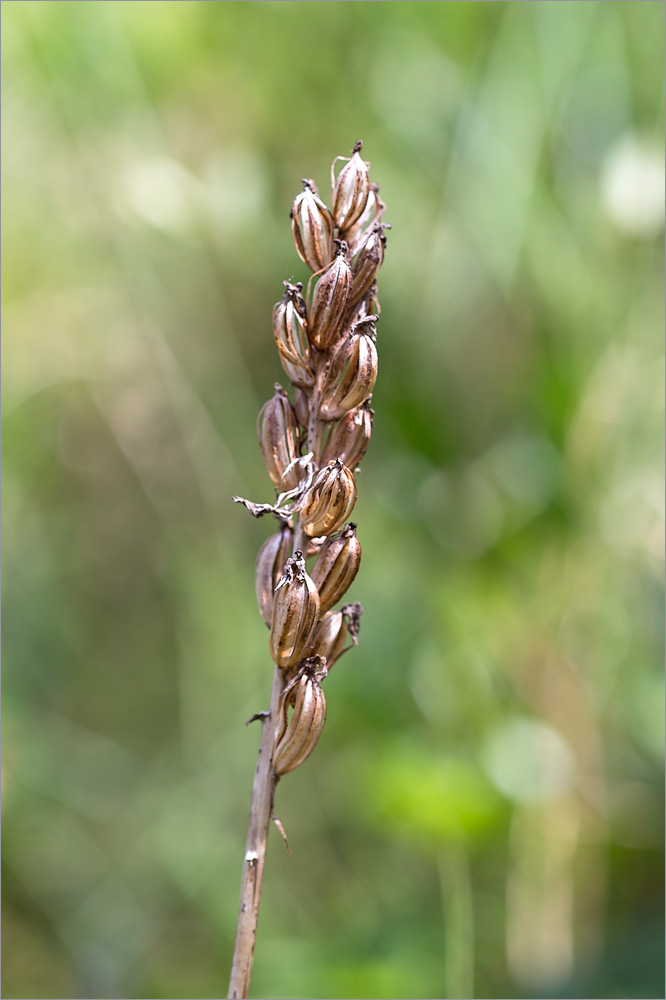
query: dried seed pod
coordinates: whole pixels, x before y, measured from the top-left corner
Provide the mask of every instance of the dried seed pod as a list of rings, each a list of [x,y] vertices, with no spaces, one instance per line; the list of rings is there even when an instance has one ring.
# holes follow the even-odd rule
[[[347,338],[339,343],[332,354],[320,408],[320,415],[325,420],[336,420],[349,410],[358,406],[368,398],[373,390],[377,375],[378,362],[376,346],[376,316],[369,316],[354,323]]]
[[[351,513],[356,499],[356,485],[352,472],[338,459],[324,467],[317,473],[310,488],[306,494],[300,512],[301,524],[306,534],[311,537],[329,535],[339,529]]]
[[[280,361],[285,372],[294,386],[307,389],[312,387],[314,380],[314,376],[310,368],[299,364],[294,364],[288,360],[280,353]]]
[[[326,350],[333,344],[340,334],[351,287],[351,270],[346,258],[348,248],[344,241],[336,240],[336,254],[334,259],[320,276],[315,287],[308,313],[308,333],[311,343],[320,350]]]
[[[329,263],[332,256],[333,221],[330,211],[319,197],[314,181],[303,179],[304,191],[295,198],[291,214],[293,236],[298,254],[312,271],[318,271]]]
[[[332,213],[335,223],[343,233],[347,230],[361,217],[366,206],[370,189],[370,185],[368,169],[370,165],[361,159],[360,152],[363,143],[359,141],[355,145],[352,151],[352,155],[340,171],[336,180],[334,172],[335,160],[332,166],[331,172],[332,188]]]
[[[347,311],[355,307],[370,288],[384,259],[386,240],[383,230],[388,227],[381,223],[375,223],[360,244],[351,266],[352,274],[352,285],[347,305]]]
[[[353,255],[357,252],[359,245],[365,234],[364,230],[374,222],[379,222],[383,216],[387,206],[379,197],[380,186],[371,182],[365,209],[362,214],[354,224],[346,230],[345,235]]]
[[[334,664],[342,654],[358,644],[358,635],[360,628],[360,619],[363,609],[359,602],[343,605],[341,611],[329,611],[322,616],[315,630],[312,642],[314,652],[324,658],[329,672]]]
[[[316,586],[305,570],[305,561],[299,549],[292,558],[287,560],[284,574],[279,581],[275,589],[271,623],[270,640],[271,656],[278,667],[286,669],[297,665],[304,655],[310,643],[319,614],[319,599]]]
[[[344,527],[340,533],[329,538],[325,542],[311,571],[311,576],[319,591],[320,607],[320,614],[332,608],[345,593],[357,575],[361,559],[361,546],[356,534],[357,525],[351,522]]]
[[[295,769],[306,760],[316,745],[324,725],[326,717],[326,702],[320,679],[326,672],[325,667],[317,673],[307,671],[301,674],[283,695],[280,717],[280,728],[273,756],[272,764],[275,775],[279,777]],[[293,704],[293,712],[290,718],[287,722],[288,710]],[[318,661],[319,657],[312,658]]]
[[[296,385],[294,396],[294,408],[298,422],[302,428],[306,429],[309,421],[309,398],[307,392],[302,388]]]
[[[266,624],[270,629],[274,597],[274,590],[283,574],[284,567],[291,551],[292,543],[292,532],[288,524],[283,524],[279,531],[268,538],[259,551],[256,563],[255,583],[256,593],[259,609]]]
[[[363,458],[371,436],[374,416],[374,412],[370,406],[370,399],[367,399],[362,405],[354,408],[346,413],[337,424],[329,436],[322,453],[321,460],[322,465],[338,457],[349,468],[354,471]]]
[[[257,425],[257,432],[265,463],[270,477],[276,487],[280,484],[285,468],[299,456],[299,437],[296,416],[286,393],[279,383],[275,383],[275,395],[262,408],[259,414]]]
[[[311,369],[310,360],[310,345],[308,340],[305,302],[302,296],[302,282],[293,285],[285,281],[285,292],[280,302],[275,305],[273,311],[273,334],[284,367],[292,382],[301,385],[312,385],[314,381],[314,374]]]

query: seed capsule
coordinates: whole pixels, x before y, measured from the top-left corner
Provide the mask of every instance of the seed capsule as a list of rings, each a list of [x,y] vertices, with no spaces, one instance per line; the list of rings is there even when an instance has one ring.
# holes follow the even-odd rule
[[[271,625],[274,597],[274,590],[283,574],[284,567],[291,550],[292,542],[292,532],[288,525],[283,524],[281,530],[268,538],[259,551],[256,563],[255,583],[256,593],[259,609],[266,624],[269,629]]]
[[[345,604],[340,611],[330,611],[322,616],[316,628],[313,638],[313,652],[325,658],[328,672],[342,654],[358,644],[358,635],[360,628],[360,616],[363,611],[361,604],[356,602],[352,604]],[[349,640],[351,644],[347,646]]]
[[[294,364],[286,359],[282,354],[279,354],[280,359],[283,369],[289,378],[294,387],[306,388],[311,388],[314,378],[311,369],[299,364]]]
[[[335,160],[331,170],[332,190],[332,214],[336,224],[342,233],[350,228],[361,216],[366,206],[370,189],[370,185],[368,169],[369,165],[361,158],[360,153],[363,143],[359,141],[355,145],[350,158],[340,171],[336,180],[334,172]]]
[[[296,416],[285,391],[279,384],[275,382],[275,395],[262,408],[259,414],[257,425],[258,438],[269,475],[275,486],[279,485],[285,468],[299,456],[299,438]]]
[[[319,678],[325,676],[326,668],[316,673],[305,672],[284,692],[281,709],[280,727],[273,756],[272,764],[275,775],[279,777],[294,770],[307,759],[317,743],[326,719],[326,702]],[[293,711],[291,718],[287,719],[289,709],[293,704]],[[319,661],[319,657],[314,657],[313,661]]]
[[[336,347],[332,356],[319,414],[326,420],[338,419],[346,412],[364,402],[373,391],[377,375],[378,361],[375,343],[376,337],[376,316],[368,316],[353,325],[347,338]]]
[[[305,570],[305,561],[299,549],[292,558],[287,560],[284,574],[279,581],[275,589],[271,623],[270,640],[271,656],[279,668],[286,669],[297,665],[304,655],[311,641],[319,614],[319,599],[316,586]]]
[[[329,535],[339,529],[351,513],[355,503],[357,491],[353,473],[338,459],[324,467],[317,473],[311,486],[305,497],[300,513],[302,527],[308,536],[314,537]]]
[[[346,259],[347,245],[344,241],[336,240],[336,257],[318,278],[308,313],[308,333],[311,343],[320,350],[326,350],[334,343],[340,333],[351,286],[351,269]]]
[[[325,463],[338,458],[349,468],[354,471],[361,461],[366,451],[372,432],[374,412],[370,406],[369,398],[360,406],[354,408],[346,413],[337,424],[331,433],[322,452],[321,463]]]
[[[310,346],[308,341],[305,303],[301,294],[303,285],[299,282],[295,286],[285,281],[285,292],[280,302],[275,305],[273,311],[273,334],[284,367],[293,383],[308,386],[313,384],[314,376],[310,364]]]
[[[361,559],[361,546],[356,534],[357,525],[351,522],[344,527],[340,533],[329,538],[325,542],[311,571],[311,576],[319,591],[320,607],[320,614],[332,608],[345,593],[357,575]]]
[[[293,236],[298,254],[312,271],[318,271],[330,262],[332,255],[333,220],[330,212],[319,196],[315,185],[311,180],[303,179],[304,191],[295,198],[291,214]]]
[[[296,385],[294,396],[294,408],[298,422],[303,429],[307,428],[309,420],[309,399],[307,393],[300,387]]]
[[[355,307],[370,288],[384,259],[386,240],[383,231],[385,227],[382,223],[375,223],[362,241],[352,264],[352,286],[347,305],[347,311]]]
[[[357,221],[345,231],[345,235],[353,254],[357,252],[361,241],[365,235],[364,230],[374,222],[379,222],[383,216],[387,206],[379,197],[379,185],[371,182],[365,209]]]

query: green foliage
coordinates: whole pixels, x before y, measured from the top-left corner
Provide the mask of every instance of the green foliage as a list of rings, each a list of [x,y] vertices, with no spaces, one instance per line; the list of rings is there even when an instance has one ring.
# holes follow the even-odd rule
[[[232,494],[272,499],[255,438],[256,413],[281,375],[269,318],[285,279],[306,277],[290,240],[288,213],[302,176],[314,177],[324,193],[330,160],[362,137],[393,226],[381,278],[375,433],[360,476],[356,514],[364,561],[348,598],[365,605],[360,647],[341,660],[326,683],[329,719],[313,758],[279,784],[277,807],[295,854],[272,833],[252,989],[256,997],[662,997],[663,685],[663,5],[648,2],[582,3],[4,2],[3,7],[3,486],[4,523],[3,990],[4,997],[219,997],[225,992],[233,942],[247,812],[258,734],[242,720],[266,706],[271,678],[266,631],[254,603],[254,558],[269,528],[231,503]]]

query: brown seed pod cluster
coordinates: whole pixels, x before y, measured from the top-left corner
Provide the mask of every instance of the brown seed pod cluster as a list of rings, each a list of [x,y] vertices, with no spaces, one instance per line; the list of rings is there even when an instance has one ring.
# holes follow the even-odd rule
[[[361,156],[362,143],[357,142],[348,158],[337,157],[331,168],[331,206],[327,206],[312,180],[305,180],[291,210],[292,233],[297,254],[312,273],[304,295],[302,282],[285,282],[285,292],[273,308],[273,334],[282,366],[294,390],[293,402],[277,382],[274,396],[261,408],[257,434],[266,466],[276,492],[276,502],[256,504],[236,496],[257,517],[272,513],[280,522],[280,529],[264,543],[257,558],[256,589],[259,610],[270,631],[269,646],[272,658],[285,679],[278,719],[274,719],[273,770],[278,777],[300,766],[315,746],[327,717],[322,682],[340,656],[357,643],[362,606],[355,602],[334,610],[356,577],[362,556],[355,523],[347,522],[357,498],[355,472],[366,451],[372,431],[374,413],[370,406],[378,365],[376,342],[380,308],[377,296],[377,275],[384,258],[387,225],[381,221],[386,208],[369,176],[369,165]]]

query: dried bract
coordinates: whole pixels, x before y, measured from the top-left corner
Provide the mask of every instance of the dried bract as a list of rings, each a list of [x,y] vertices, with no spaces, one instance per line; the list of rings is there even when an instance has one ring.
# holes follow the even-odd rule
[[[284,574],[278,583],[275,590],[270,632],[270,649],[273,660],[280,668],[285,669],[296,666],[304,656],[310,643],[319,615],[319,599],[316,586],[305,570],[305,561],[300,550],[295,553],[294,557],[287,560]]]

